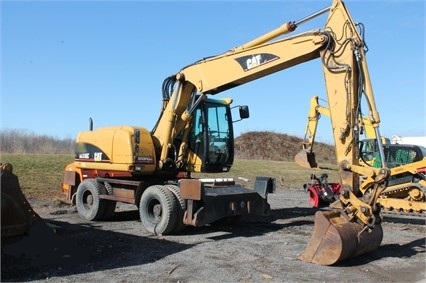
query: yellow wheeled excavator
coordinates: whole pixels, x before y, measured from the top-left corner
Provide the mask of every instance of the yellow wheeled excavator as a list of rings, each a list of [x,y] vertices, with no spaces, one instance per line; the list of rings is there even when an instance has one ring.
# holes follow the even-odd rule
[[[386,165],[390,170],[390,176],[388,182],[387,188],[383,191],[378,199],[378,203],[387,211],[407,213],[416,213],[420,215],[426,212],[426,148],[417,145],[397,144],[390,144],[389,138],[381,137]],[[296,163],[303,167],[317,169],[317,164],[313,147],[318,124],[321,115],[330,116],[330,109],[326,106],[320,105],[318,96],[313,96],[310,101],[310,107],[308,113],[308,119],[305,133],[305,137],[302,143],[301,158],[299,153],[295,158]],[[370,120],[364,116],[359,118],[359,128],[364,132],[365,138],[359,141],[359,156],[360,164],[367,166],[381,167],[381,160],[376,140],[376,134]]]
[[[383,234],[381,225],[380,208],[376,201],[385,188],[389,173],[387,168],[364,167],[359,164],[358,153],[360,105],[362,99],[366,100],[369,107],[369,118],[378,137],[380,119],[375,103],[366,60],[363,25],[355,23],[341,0],[334,0],[331,5],[296,22],[288,22],[269,32],[247,43],[218,55],[204,58],[185,67],[165,80],[163,84],[163,107],[154,129],[150,131],[142,127],[128,126],[107,127],[79,133],[77,137],[75,161],[66,167],[62,190],[70,200],[75,200],[79,214],[89,220],[103,219],[113,212],[117,201],[136,204],[139,208],[142,223],[147,230],[155,234],[166,234],[181,230],[186,225],[202,226],[224,217],[249,213],[262,214],[269,209],[266,196],[275,188],[273,179],[262,177],[256,181],[254,190],[238,187],[229,180],[201,180],[190,177],[192,172],[228,172],[234,159],[232,119],[230,115],[231,100],[213,100],[207,97],[314,59],[321,60],[328,101],[333,106],[330,112],[336,154],[342,185],[342,193],[329,212],[318,212],[314,219],[314,232],[300,259],[304,261],[325,265],[331,265],[374,250],[381,244]],[[327,13],[328,17],[323,27],[291,36],[283,36],[295,31],[300,24]],[[361,176],[366,180],[361,191],[359,181]],[[382,142],[378,139],[378,148],[382,149]]]

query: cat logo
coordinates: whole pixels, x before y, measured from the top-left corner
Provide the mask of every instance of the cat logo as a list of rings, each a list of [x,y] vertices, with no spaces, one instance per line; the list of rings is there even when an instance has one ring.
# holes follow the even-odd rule
[[[102,152],[95,152],[94,155],[94,161],[102,161]]]
[[[260,54],[256,55],[253,55],[252,58],[248,58],[246,62],[246,69],[248,69],[249,70],[258,66],[261,65],[261,58],[262,58]]]
[[[244,70],[244,71],[248,71],[265,64],[273,61],[279,59],[279,57],[273,54],[267,53],[262,53],[260,54],[254,54],[237,58],[235,59]]]

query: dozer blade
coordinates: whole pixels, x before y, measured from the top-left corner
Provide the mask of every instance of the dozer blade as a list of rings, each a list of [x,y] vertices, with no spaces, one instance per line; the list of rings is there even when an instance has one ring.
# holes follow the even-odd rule
[[[303,149],[297,154],[296,155],[294,159],[295,159],[296,164],[297,164],[302,167],[310,169],[313,168],[318,168],[318,166],[315,157],[315,153],[313,152],[308,152],[307,150]]]
[[[367,253],[379,247],[382,241],[383,235],[383,231],[381,225],[377,225],[372,229],[367,229],[363,230],[363,225],[353,222],[349,222],[337,211],[333,211],[322,212],[320,211],[316,212],[314,220],[314,231],[303,253],[299,258],[300,260],[321,265],[332,265],[365,253]]]

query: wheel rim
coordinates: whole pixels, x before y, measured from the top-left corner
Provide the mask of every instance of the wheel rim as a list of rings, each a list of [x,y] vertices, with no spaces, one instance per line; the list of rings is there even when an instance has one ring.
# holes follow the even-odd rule
[[[162,211],[161,203],[158,200],[154,199],[150,201],[148,207],[148,213],[150,220],[154,223],[158,223],[161,221]]]
[[[155,206],[154,204],[153,211],[153,215],[155,219],[161,219],[161,213],[162,211],[161,206],[160,204],[156,204]]]
[[[93,200],[94,200],[93,196],[90,191],[85,191],[83,195],[83,203],[85,208],[87,209],[91,209],[91,208],[93,204]]]

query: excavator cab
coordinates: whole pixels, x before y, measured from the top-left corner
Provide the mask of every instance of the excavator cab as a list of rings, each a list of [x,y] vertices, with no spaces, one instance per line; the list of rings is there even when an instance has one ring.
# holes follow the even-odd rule
[[[379,146],[377,140],[374,138],[366,138],[362,140],[360,140],[360,157],[362,162],[368,165],[372,165],[374,159],[378,156],[379,152]],[[385,145],[390,144],[390,140],[387,138],[382,137],[382,144]]]
[[[225,172],[229,171],[233,163],[234,157],[234,142],[233,123],[230,105],[233,100],[227,99],[207,99],[198,105],[193,114],[193,122],[188,138],[188,147],[193,158],[190,158],[189,166],[193,166],[196,172],[214,173],[221,172]],[[249,117],[248,106],[241,106],[239,111],[240,115],[239,121]]]
[[[362,161],[366,163],[366,164],[370,164],[370,163],[373,159],[379,152],[377,143],[376,139],[365,139],[360,141],[360,150]]]

